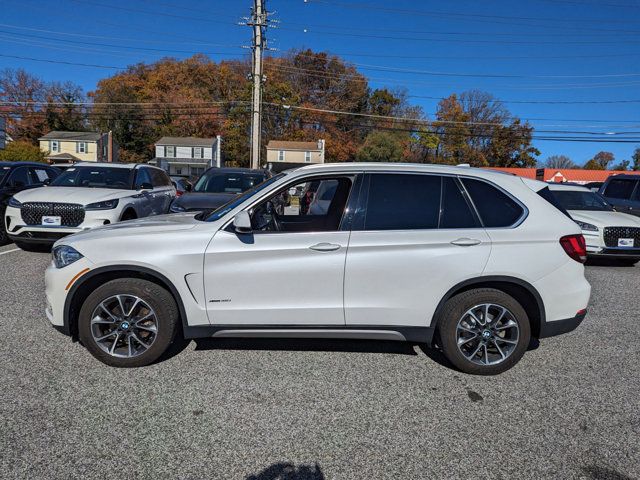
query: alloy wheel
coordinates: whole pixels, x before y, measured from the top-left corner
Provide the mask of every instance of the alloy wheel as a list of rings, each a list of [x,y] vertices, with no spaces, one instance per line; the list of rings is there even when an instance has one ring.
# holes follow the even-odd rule
[[[94,310],[91,319],[90,327],[92,336],[97,345],[104,351],[113,357],[128,358],[136,357],[149,349],[156,339],[158,330],[158,319],[156,314],[146,301],[134,295],[121,294],[110,297],[101,302]]]
[[[520,335],[520,330],[513,314],[506,308],[500,305],[487,303],[475,306],[466,311],[457,323],[456,333],[457,347],[466,359],[476,364],[483,365],[495,365],[503,362],[512,354],[517,347]]]

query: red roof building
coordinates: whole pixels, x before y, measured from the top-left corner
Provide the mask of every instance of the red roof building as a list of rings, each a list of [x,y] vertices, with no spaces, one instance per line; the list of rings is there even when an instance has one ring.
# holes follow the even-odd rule
[[[490,169],[512,174],[523,177],[549,182],[563,183],[568,182],[580,184],[584,184],[592,182],[603,182],[610,176],[621,174],[635,174],[640,175],[640,171],[624,171],[602,170],[568,169],[558,169],[542,168],[538,169],[532,168],[517,168],[495,167],[489,167]]]

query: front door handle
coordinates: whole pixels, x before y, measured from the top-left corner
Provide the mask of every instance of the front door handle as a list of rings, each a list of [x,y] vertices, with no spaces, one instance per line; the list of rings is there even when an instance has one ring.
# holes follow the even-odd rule
[[[324,252],[333,251],[337,250],[341,248],[341,246],[337,244],[327,243],[319,243],[308,247],[311,249],[316,251],[320,251]]]
[[[465,247],[478,245],[482,243],[482,241],[477,239],[465,238],[461,238],[450,242],[451,244]]]

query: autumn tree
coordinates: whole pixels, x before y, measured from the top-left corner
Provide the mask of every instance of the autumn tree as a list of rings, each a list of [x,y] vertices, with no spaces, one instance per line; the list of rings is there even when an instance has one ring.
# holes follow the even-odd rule
[[[54,82],[46,86],[44,111],[48,130],[75,131],[85,131],[88,126],[87,118],[86,98],[81,87],[71,82]]]
[[[605,170],[605,169],[599,162],[594,159],[592,159],[585,163],[585,164],[583,168],[587,170]]]
[[[399,162],[403,160],[403,146],[402,141],[399,135],[390,132],[378,131],[374,131],[366,137],[364,143],[359,149],[356,155],[356,160],[362,162]]]
[[[632,166],[632,170],[636,171],[640,171],[640,147],[636,148],[632,156],[632,160],[633,162]]]
[[[0,161],[24,161],[45,162],[45,152],[41,151],[39,147],[27,141],[15,141],[7,143],[5,148],[0,150]]]
[[[613,153],[604,151],[601,151],[594,156],[587,164],[592,163],[597,164],[600,168],[591,168],[593,169],[606,170],[609,164],[614,161],[615,158]]]
[[[544,167],[554,169],[570,169],[577,168],[575,164],[568,156],[564,155],[554,155],[547,158],[544,164]]]
[[[45,117],[41,111],[40,106],[45,99],[46,91],[46,86],[43,81],[22,69],[5,69],[0,74],[0,100],[7,103],[4,112],[7,118],[6,132],[16,140],[24,140],[34,144],[47,130]]]

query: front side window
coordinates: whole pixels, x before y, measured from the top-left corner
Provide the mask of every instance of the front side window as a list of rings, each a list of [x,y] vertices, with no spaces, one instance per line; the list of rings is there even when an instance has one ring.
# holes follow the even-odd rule
[[[50,142],[50,151],[53,152],[59,152],[59,143],[57,140],[53,140],[51,141]]]
[[[118,189],[131,189],[133,170],[128,168],[100,167],[73,167],[68,169],[50,183],[53,186]]]
[[[165,157],[168,158],[175,158],[176,156],[176,151],[175,146],[165,146]]]
[[[613,209],[604,199],[594,192],[562,190],[556,190],[552,192],[558,202],[565,210],[602,211],[612,211]]]
[[[366,204],[366,210],[364,225],[364,230],[397,230],[434,229],[438,227],[440,213],[441,177],[434,175],[412,174],[370,174],[369,192]]]
[[[620,179],[615,179],[610,181],[606,188],[604,192],[605,196],[618,199],[629,200],[635,188],[636,182],[632,180]]]
[[[350,177],[327,178],[302,180],[281,190],[251,210],[252,229],[256,232],[326,232],[339,230],[345,209],[354,180]]]
[[[205,193],[241,193],[254,187],[261,183],[265,180],[265,175],[261,173],[246,173],[242,172],[234,173],[220,173],[213,169],[199,179],[194,188],[194,192]]]
[[[8,180],[8,185],[12,187],[19,188],[24,187],[30,185],[30,182],[28,173],[28,169],[24,167],[16,168],[11,174]]]
[[[135,184],[135,190],[141,190],[144,185],[148,187],[149,185],[154,186],[148,168],[139,168],[137,172]]]
[[[523,216],[524,212],[523,207],[510,197],[499,189],[488,183],[480,180],[465,178],[462,181],[471,198],[477,210],[484,227],[489,228],[494,228],[509,227],[513,225]]]
[[[32,184],[43,184],[47,180],[54,177],[53,172],[49,170],[42,168],[29,168]]]

